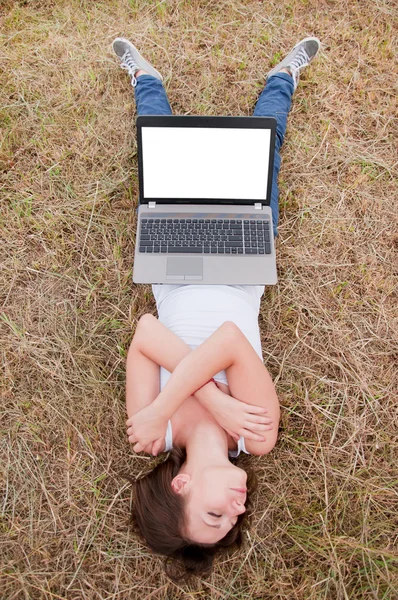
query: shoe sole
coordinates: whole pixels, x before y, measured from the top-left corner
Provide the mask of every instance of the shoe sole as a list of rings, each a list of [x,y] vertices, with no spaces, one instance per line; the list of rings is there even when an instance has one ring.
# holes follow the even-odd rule
[[[319,46],[316,54],[311,58],[310,62],[315,58],[319,51],[321,46],[321,43],[319,39],[311,36],[312,37],[307,37],[299,41],[292,49],[283,60],[270,71],[267,75],[266,80],[272,75],[278,72],[283,68],[289,65],[290,59],[288,60],[289,57],[294,51],[297,47],[305,42],[310,41],[316,41]]]
[[[135,61],[140,68],[145,71],[149,74],[157,78],[161,81],[163,81],[163,77],[150,63],[143,58],[135,46],[128,40],[124,38],[117,38],[112,42],[112,47],[117,56],[121,59],[120,55],[116,51],[114,45],[117,42],[122,42],[128,46],[132,54]]]

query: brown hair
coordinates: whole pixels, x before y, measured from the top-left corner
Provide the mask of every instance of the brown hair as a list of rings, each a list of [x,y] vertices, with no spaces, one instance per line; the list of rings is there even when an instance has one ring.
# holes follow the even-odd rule
[[[166,460],[155,467],[151,472],[134,482],[135,490],[135,500],[131,516],[131,522],[139,531],[152,551],[168,557],[165,564],[166,573],[175,581],[186,579],[192,574],[205,575],[211,572],[214,556],[218,550],[232,546],[240,547],[242,539],[241,527],[248,511],[238,516],[237,524],[222,539],[215,544],[202,544],[190,541],[181,534],[184,524],[184,499],[173,491],[171,484],[172,480],[178,473],[186,458],[186,451],[176,446],[170,453]],[[255,484],[255,478],[253,473],[249,471],[247,483],[248,490],[246,508],[250,508],[250,495]]]

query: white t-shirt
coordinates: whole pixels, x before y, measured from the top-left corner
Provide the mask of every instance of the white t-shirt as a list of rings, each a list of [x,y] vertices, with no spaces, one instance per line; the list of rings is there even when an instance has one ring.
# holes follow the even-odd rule
[[[203,342],[226,321],[233,321],[244,334],[262,360],[263,360],[258,319],[261,298],[264,292],[264,286],[214,285],[153,285],[152,290],[156,301],[159,321],[179,337],[193,349]],[[160,390],[166,385],[171,373],[161,366],[160,371]],[[215,380],[228,385],[225,369],[214,376]],[[244,440],[241,436],[236,453],[230,450],[230,456],[237,456],[241,450],[247,453],[244,444]],[[166,447],[172,443],[171,426],[170,422],[166,442]]]

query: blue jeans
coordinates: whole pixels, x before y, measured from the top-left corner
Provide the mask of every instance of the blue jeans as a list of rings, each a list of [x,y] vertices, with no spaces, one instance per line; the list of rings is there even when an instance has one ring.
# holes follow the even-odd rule
[[[272,210],[274,233],[276,237],[279,212],[278,196],[279,196],[277,180],[281,164],[280,150],[282,146],[287,124],[287,118],[290,110],[292,97],[294,90],[292,77],[286,73],[277,73],[268,79],[264,89],[258,99],[253,115],[275,117],[277,121],[275,154],[274,159],[271,201],[270,205]],[[135,89],[135,95],[137,110],[137,115],[171,115],[172,111],[164,88],[160,80],[150,75],[145,74],[138,77]]]

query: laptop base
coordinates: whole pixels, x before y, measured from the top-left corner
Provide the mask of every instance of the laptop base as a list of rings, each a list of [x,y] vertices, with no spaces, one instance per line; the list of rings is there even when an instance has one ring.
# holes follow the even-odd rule
[[[161,284],[229,285],[275,285],[277,281],[275,250],[271,225],[271,254],[261,255],[215,254],[150,254],[140,252],[136,243],[133,276],[134,283]],[[231,206],[176,205],[160,205],[150,209],[148,205],[140,205],[138,214],[137,241],[140,235],[140,219],[164,216],[170,217],[179,216],[202,218],[227,218],[242,219],[247,217],[263,219],[267,217],[272,225],[272,216],[270,207],[264,206],[260,209],[250,206],[239,205]]]

